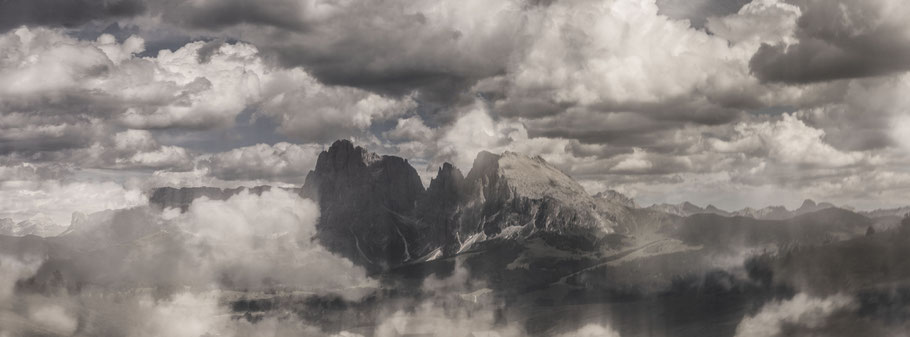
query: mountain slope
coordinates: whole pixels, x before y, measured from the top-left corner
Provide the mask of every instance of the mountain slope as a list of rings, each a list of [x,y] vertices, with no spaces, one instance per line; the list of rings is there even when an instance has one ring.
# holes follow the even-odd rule
[[[532,158],[509,151],[499,155],[481,151],[468,174],[464,179],[449,166],[444,166],[439,175],[431,184],[429,196],[420,202],[418,218],[425,222],[443,220],[444,233],[436,235],[443,238],[440,247],[446,255],[462,251],[477,243],[489,240],[522,240],[538,235],[555,235],[580,241],[583,246],[591,246],[613,230],[615,224],[609,216],[605,216],[598,212],[595,200],[574,180],[539,157]]]

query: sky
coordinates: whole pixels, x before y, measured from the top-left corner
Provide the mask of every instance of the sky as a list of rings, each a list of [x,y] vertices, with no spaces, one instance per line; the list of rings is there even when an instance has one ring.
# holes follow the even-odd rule
[[[202,186],[301,185],[320,152],[337,139],[350,139],[374,152],[407,158],[427,184],[441,164],[450,161],[466,173],[478,151],[514,151],[541,157],[578,180],[590,193],[613,189],[633,197],[641,204],[690,202],[730,209],[779,205],[795,208],[806,198],[865,209],[910,205],[910,55],[910,8],[900,0],[601,0],[460,0],[456,1],[244,0],[9,0],[0,4],[0,218],[25,219],[43,217],[67,225],[73,211],[88,213],[143,204],[149,189],[160,186]]]

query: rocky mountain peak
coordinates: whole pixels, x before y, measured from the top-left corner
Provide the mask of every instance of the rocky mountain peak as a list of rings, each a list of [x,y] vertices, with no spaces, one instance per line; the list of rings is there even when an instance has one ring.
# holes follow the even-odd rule
[[[605,190],[607,191],[599,192],[593,196],[594,198],[604,200],[612,203],[631,208],[637,208],[638,206],[633,198],[627,196],[617,191],[613,190]]]
[[[500,180],[507,182],[509,192],[531,198],[542,198],[548,196],[560,199],[577,199],[581,195],[588,195],[583,187],[573,179],[538,156],[532,157],[510,151],[499,155],[484,151],[478,154],[473,166],[466,179],[470,185],[480,182],[496,185]]]
[[[414,244],[419,234],[412,218],[418,200],[423,198],[425,191],[417,172],[405,159],[392,156],[380,156],[345,140],[338,140],[330,148],[319,154],[315,169],[308,174],[302,191],[303,195],[317,201],[320,206],[320,220],[317,226],[319,239],[328,249],[363,265],[373,271],[380,271],[410,260],[423,249]]]
[[[327,151],[323,151],[319,156],[317,162],[316,171],[335,170],[344,170],[354,168],[360,168],[372,165],[377,162],[381,161],[382,157],[359,146],[355,146],[350,140],[338,140],[331,145]]]
[[[814,201],[811,199],[805,199],[802,204],[799,208],[800,209],[813,209],[817,207],[818,206],[815,201]]]

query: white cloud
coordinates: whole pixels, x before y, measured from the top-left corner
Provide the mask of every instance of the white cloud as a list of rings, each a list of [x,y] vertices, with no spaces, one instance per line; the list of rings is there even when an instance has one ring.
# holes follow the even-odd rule
[[[645,158],[646,153],[640,149],[636,148],[631,155],[627,156],[609,170],[615,172],[624,172],[628,173],[639,172],[645,172],[651,169],[654,165],[649,160]]]
[[[23,220],[40,215],[49,216],[57,225],[68,225],[73,212],[96,212],[108,209],[117,209],[141,205],[147,202],[146,198],[140,190],[125,187],[120,184],[112,182],[68,181],[52,180],[9,180],[0,182],[0,218],[8,217],[17,220]]]
[[[510,71],[511,82],[510,95],[521,98],[552,97],[554,103],[614,107],[618,110],[643,103],[660,103],[677,99],[699,100],[697,93],[711,95],[725,89],[716,87],[720,82],[734,86],[750,82],[745,59],[730,49],[727,40],[691,28],[686,22],[673,20],[657,14],[658,9],[654,1],[616,0],[611,1],[555,2],[538,18],[534,18],[535,39]]]
[[[325,250],[318,242],[312,240],[316,232],[315,225],[319,214],[317,205],[309,200],[279,189],[273,189],[258,196],[243,192],[225,201],[196,199],[186,213],[173,220],[179,227],[195,235],[189,245],[208,251],[199,273],[209,276],[212,282],[221,279],[227,279],[236,287],[243,289],[267,288],[272,283],[297,289],[313,291],[336,291],[342,295],[356,298],[360,296],[358,288],[374,286],[374,282],[366,276],[364,269],[353,265],[351,261],[334,255]],[[269,240],[271,244],[263,245],[261,240]]]
[[[76,318],[59,305],[50,304],[48,305],[40,306],[36,308],[32,308],[29,317],[31,321],[43,327],[64,335],[70,335],[75,331],[78,326],[78,322]]]
[[[757,314],[744,318],[736,328],[736,337],[773,337],[781,334],[784,325],[793,325],[811,328],[816,328],[824,324],[830,315],[840,310],[847,309],[854,305],[853,300],[849,297],[842,295],[835,295],[824,298],[816,298],[803,293],[799,293],[789,300],[772,302],[765,305]]]
[[[564,333],[557,336],[558,337],[620,337],[619,333],[611,329],[611,328],[596,324],[589,324],[575,331],[571,332]]]
[[[280,125],[278,129],[282,134],[302,140],[327,142],[360,134],[377,120],[384,120],[401,115],[416,107],[416,102],[409,96],[398,99],[387,97],[350,87],[326,86],[299,68],[274,73],[269,82],[263,85],[266,98],[261,107],[261,113],[278,121]]]
[[[777,44],[775,43],[793,44],[797,42],[794,32],[797,25],[797,20],[802,14],[798,6],[777,0],[754,0],[741,8],[737,13],[722,17],[708,18],[706,26],[712,33],[738,43],[746,42],[750,44],[751,53],[753,53],[760,43]]]
[[[766,155],[771,159],[786,164],[806,165],[824,167],[842,167],[856,164],[867,158],[865,154],[860,152],[846,152],[838,150],[825,142],[825,131],[808,126],[793,114],[782,114],[780,120],[772,122],[751,123],[743,122],[736,125],[735,130],[738,134],[729,141],[711,139],[711,144],[714,150],[721,152],[734,153],[744,153],[752,155]]]
[[[273,145],[261,144],[245,147],[237,148],[227,151],[210,155],[203,159],[203,163],[211,169],[211,175],[218,178],[228,180],[253,180],[282,181],[294,183],[302,183],[308,171],[314,168],[319,153],[323,150],[323,146],[314,144],[294,144],[282,142]]]
[[[559,163],[565,158],[566,154],[564,150],[568,140],[541,137],[531,138],[523,123],[510,120],[495,120],[490,116],[488,108],[484,103],[478,100],[472,105],[468,107],[452,126],[444,130],[436,143],[438,160],[448,160],[463,170],[470,170],[477,154],[481,151],[487,151],[498,153],[508,150],[534,156],[540,155],[549,161]]]

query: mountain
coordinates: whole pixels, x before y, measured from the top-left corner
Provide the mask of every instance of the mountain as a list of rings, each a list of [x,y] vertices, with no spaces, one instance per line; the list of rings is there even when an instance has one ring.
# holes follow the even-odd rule
[[[301,194],[318,202],[321,212],[318,238],[330,250],[378,272],[408,262],[426,260],[458,253],[488,242],[506,240],[521,241],[536,237],[556,235],[559,240],[569,240],[579,247],[594,247],[617,226],[608,210],[599,210],[595,201],[577,182],[539,157],[533,158],[511,152],[500,154],[480,152],[466,176],[452,164],[444,163],[425,191],[416,170],[403,158],[373,154],[342,139],[319,155],[315,169],[309,173]]]
[[[791,212],[782,206],[771,206],[758,209],[754,209],[749,206],[738,211],[733,212],[734,215],[739,216],[749,217],[757,219],[774,220],[780,220],[792,217]]]
[[[731,212],[720,209],[712,205],[703,208],[689,202],[685,202],[678,204],[656,204],[649,207],[649,209],[679,216],[685,217],[700,214],[713,214],[723,216],[739,216],[767,220],[780,220],[792,218],[801,215],[829,208],[834,208],[838,206],[825,202],[817,203],[810,199],[806,199],[798,209],[791,211],[782,206],[772,206],[756,209],[748,207],[735,211]]]
[[[469,173],[463,179],[460,172],[448,163],[440,169],[439,174],[431,183],[426,197],[420,201],[418,218],[429,226],[438,226],[442,220],[443,234],[435,234],[444,241],[436,243],[444,254],[457,253],[485,240],[504,239],[524,240],[536,236],[556,235],[576,241],[583,247],[590,247],[597,244],[606,234],[611,233],[616,225],[607,210],[598,210],[597,203],[577,182],[539,157],[532,158],[508,151],[499,155],[488,152],[480,152],[477,156]]]
[[[321,209],[317,237],[329,250],[367,267],[372,271],[381,271],[410,260],[423,253],[426,248],[417,244],[418,231],[413,216],[417,201],[424,195],[425,191],[417,171],[404,159],[392,156],[381,156],[354,145],[348,140],[340,140],[318,156],[316,168],[307,175],[301,194],[316,201]]]
[[[875,223],[866,217],[830,204],[806,200],[799,209],[790,211],[783,207],[770,207],[729,212],[712,205],[703,208],[688,202],[676,205],[662,204],[640,209],[633,199],[611,189],[591,196],[573,179],[541,158],[510,152],[496,154],[484,151],[478,154],[467,174],[451,164],[444,163],[425,189],[414,168],[403,158],[372,153],[346,140],[339,140],[319,155],[315,168],[309,173],[299,194],[318,203],[320,211],[316,237],[329,251],[349,259],[375,273],[486,250],[509,251],[504,256],[485,262],[492,272],[507,265],[522,266],[521,259],[510,254],[560,254],[574,256],[589,254],[615,254],[647,248],[640,256],[706,249],[831,242],[862,234]],[[225,199],[244,189],[190,188],[163,188],[151,192],[150,204],[162,207],[187,208],[195,198]],[[114,238],[85,238],[69,240],[88,243],[95,239],[118,240]],[[270,187],[260,186],[249,190],[259,194]],[[121,232],[143,232],[140,228],[121,228]],[[79,238],[69,230],[64,236]],[[81,222],[74,217],[74,229]],[[93,223],[109,223],[113,221],[89,221]]]
[[[634,208],[638,208],[638,206],[634,200],[634,199],[614,190],[605,190],[607,191],[595,193],[594,198],[598,199],[602,199],[614,204],[621,205],[627,207]]]
[[[689,244],[724,249],[741,249],[745,247],[763,247],[767,245],[818,244],[838,241],[862,235],[874,223],[870,219],[851,211],[838,208],[827,208],[803,214],[789,219],[777,220],[757,219],[739,216],[727,217],[711,214],[698,214],[685,218],[681,225],[674,230],[673,236]]]
[[[22,236],[33,235],[43,237],[50,237],[55,236],[63,232],[67,227],[59,225],[47,217],[37,216],[29,219],[18,222],[16,222],[9,218],[0,219],[0,235],[13,236]]]
[[[894,217],[903,218],[905,215],[910,214],[910,206],[905,206],[903,207],[894,208],[888,209],[878,209],[870,211],[864,211],[858,212],[861,214],[871,218],[888,217]]]
[[[717,215],[725,216],[729,215],[727,211],[722,211],[713,206],[710,206],[711,210],[704,208],[702,208],[687,201],[679,204],[656,204],[647,208],[649,209],[683,217],[690,216],[696,214],[714,214],[721,213]]]

